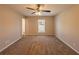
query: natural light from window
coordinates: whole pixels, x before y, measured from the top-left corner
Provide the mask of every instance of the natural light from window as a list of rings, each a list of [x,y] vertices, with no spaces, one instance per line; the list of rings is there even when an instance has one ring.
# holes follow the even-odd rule
[[[38,32],[41,33],[45,32],[45,20],[43,19],[39,19],[38,22]]]

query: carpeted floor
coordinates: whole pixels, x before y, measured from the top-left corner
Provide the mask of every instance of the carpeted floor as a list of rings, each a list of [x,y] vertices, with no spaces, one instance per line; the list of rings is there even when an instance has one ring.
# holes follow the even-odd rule
[[[2,55],[77,55],[77,53],[70,48],[62,42],[59,40],[54,36],[24,36],[24,37],[15,43],[10,46],[6,49],[0,53]]]

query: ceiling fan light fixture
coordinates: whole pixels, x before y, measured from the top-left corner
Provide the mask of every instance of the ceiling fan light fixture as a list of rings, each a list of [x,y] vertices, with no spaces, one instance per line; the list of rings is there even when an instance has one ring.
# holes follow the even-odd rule
[[[38,15],[42,15],[41,12],[37,12],[34,14]]]

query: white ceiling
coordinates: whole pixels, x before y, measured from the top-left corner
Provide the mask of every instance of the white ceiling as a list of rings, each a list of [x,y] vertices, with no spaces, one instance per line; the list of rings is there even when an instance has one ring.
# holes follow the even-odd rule
[[[41,6],[41,9],[44,10],[51,10],[52,12],[51,13],[47,13],[43,12],[41,16],[53,16],[63,11],[68,9],[69,8],[73,6],[74,5],[68,4],[44,4],[44,6]],[[37,16],[34,14],[30,14],[34,11],[26,9],[25,7],[37,8],[36,7],[36,5],[34,4],[10,4],[12,5],[7,5],[9,6],[14,10],[26,16]]]

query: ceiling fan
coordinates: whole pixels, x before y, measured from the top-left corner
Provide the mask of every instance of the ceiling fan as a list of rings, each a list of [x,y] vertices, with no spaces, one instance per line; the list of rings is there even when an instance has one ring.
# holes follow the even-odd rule
[[[25,8],[27,9],[35,11],[31,14],[41,15],[41,12],[45,12],[50,13],[52,11],[48,10],[40,10],[40,7],[43,5],[41,4],[37,4],[36,6],[38,7],[36,9],[28,7]]]

